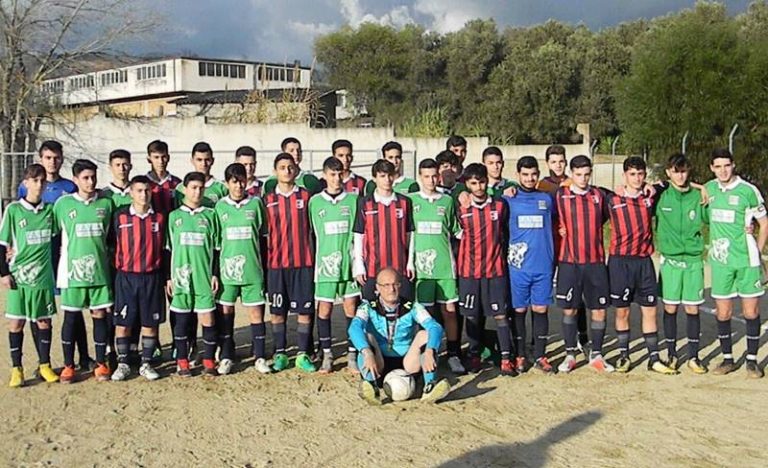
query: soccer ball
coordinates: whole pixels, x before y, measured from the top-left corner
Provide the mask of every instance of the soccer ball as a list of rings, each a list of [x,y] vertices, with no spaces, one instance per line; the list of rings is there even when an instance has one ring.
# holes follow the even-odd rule
[[[394,401],[404,401],[409,399],[414,394],[416,385],[415,380],[402,369],[397,369],[390,372],[384,377],[383,386],[384,391],[387,396]]]

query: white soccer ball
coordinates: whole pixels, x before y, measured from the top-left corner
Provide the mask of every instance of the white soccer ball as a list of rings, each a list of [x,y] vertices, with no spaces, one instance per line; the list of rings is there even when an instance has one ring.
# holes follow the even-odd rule
[[[415,379],[413,378],[402,369],[397,369],[390,372],[384,377],[383,386],[384,391],[388,397],[394,401],[404,401],[409,399],[414,394],[416,385]]]

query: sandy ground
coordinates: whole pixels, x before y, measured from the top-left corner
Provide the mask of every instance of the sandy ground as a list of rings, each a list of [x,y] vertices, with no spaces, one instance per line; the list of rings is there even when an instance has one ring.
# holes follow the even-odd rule
[[[172,376],[170,363],[164,366],[163,378],[153,384],[136,377],[121,383],[96,383],[91,377],[69,386],[32,382],[25,388],[13,390],[6,387],[9,363],[6,338],[0,358],[0,397],[5,433],[0,444],[0,463],[4,466],[304,466],[575,466],[766,466],[763,418],[767,410],[768,380],[748,380],[743,369],[729,376],[695,376],[685,370],[677,377],[647,373],[637,317],[633,323],[633,358],[638,366],[627,375],[599,375],[584,367],[572,374],[548,377],[530,372],[517,378],[502,378],[490,367],[478,375],[450,378],[455,388],[447,400],[437,405],[422,405],[418,400],[372,408],[356,397],[356,380],[344,371],[327,376],[303,374],[294,369],[266,377],[253,372],[247,346],[249,329],[242,313],[237,320],[240,363],[236,373],[209,382],[198,376],[185,380]],[[714,316],[703,314],[702,358],[716,355]],[[37,360],[32,343],[27,334],[24,361],[29,379]],[[737,355],[741,355],[745,345],[743,323],[734,322]],[[562,359],[562,340],[554,334],[550,348],[556,364]],[[56,323],[53,363],[60,366],[59,318]],[[559,333],[560,312],[552,311],[551,330]],[[335,333],[342,338],[342,314],[335,313]],[[609,359],[616,355],[614,336],[608,336]],[[335,340],[337,355],[347,348],[343,340]],[[166,324],[162,329],[163,343],[170,342]],[[680,337],[685,333],[684,318],[679,319]],[[340,369],[346,364],[343,356],[336,360]]]

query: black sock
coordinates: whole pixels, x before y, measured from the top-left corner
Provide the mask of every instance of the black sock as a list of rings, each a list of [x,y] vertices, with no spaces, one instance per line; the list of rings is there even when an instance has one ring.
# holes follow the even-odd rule
[[[189,313],[187,320],[187,329],[186,333],[188,337],[188,342],[190,347],[195,347],[197,342],[198,334],[198,317],[196,313]]]
[[[456,340],[447,340],[447,353],[449,357],[455,356],[459,356],[461,351],[461,348],[460,341]]]
[[[38,326],[37,322],[31,321],[30,324],[30,328],[37,353],[40,355],[39,344],[39,337],[38,333],[40,329]]]
[[[677,356],[676,346],[677,330],[677,313],[669,313],[665,311],[663,315],[664,332],[665,340],[666,340],[668,356]]]
[[[526,313],[514,312],[515,332],[515,347],[516,355],[520,357],[526,357],[526,337],[527,333],[525,319],[526,321]]]
[[[583,305],[579,307],[578,306],[576,315],[577,321],[578,339],[580,343],[588,343],[589,339],[588,332],[588,323],[587,312],[586,307]]]
[[[22,353],[24,332],[23,331],[17,332],[9,332],[9,339],[11,359],[13,367],[22,367]]]
[[[76,315],[81,315],[81,312],[69,312],[65,311],[62,325],[61,338],[63,357],[65,366],[74,367],[75,340],[74,336],[75,330]]]
[[[657,332],[652,333],[644,333],[643,336],[647,349],[649,357],[649,361],[651,364],[655,362],[659,361],[658,339]]]
[[[724,360],[729,361],[733,361],[732,349],[731,324],[730,319],[723,321],[718,319],[717,322],[718,335]]]
[[[46,329],[38,328],[37,337],[37,349],[39,357],[39,364],[50,364],[50,353],[52,337],[52,324]]]
[[[297,335],[298,347],[299,353],[310,353],[311,329],[311,323],[303,323],[299,322],[297,325]]]
[[[629,351],[630,333],[630,329],[624,330],[620,330],[616,330],[618,341],[618,347],[621,358],[629,358]]]
[[[213,360],[215,356],[217,344],[217,332],[215,326],[203,326],[203,360]]]
[[[549,329],[548,313],[539,313],[533,312],[533,326],[534,328],[533,333],[535,337],[534,348],[534,358],[538,359],[545,356],[548,339]]]
[[[280,323],[272,323],[273,339],[275,348],[273,353],[285,353],[287,345],[286,326],[286,322]]]
[[[314,355],[315,353],[314,329],[315,323],[315,317],[314,313],[310,315],[310,321],[308,325],[308,336],[307,347],[306,352],[310,355]]]
[[[759,346],[760,332],[760,318],[759,317],[752,319],[746,319],[746,329],[747,351],[746,360],[757,361],[757,354]]]
[[[117,363],[128,364],[128,355],[130,351],[131,337],[118,337],[116,339]]]
[[[233,339],[234,329],[234,321],[235,317],[234,314],[222,314],[219,318],[219,344],[221,347],[220,359],[234,359],[234,345]]]
[[[253,349],[254,358],[258,359],[261,358],[265,358],[266,323],[262,322],[257,324],[251,324],[251,330]]]
[[[469,355],[473,357],[479,356],[482,350],[482,344],[485,326],[485,317],[477,316],[468,316],[466,319],[466,328],[469,345]]]
[[[695,315],[687,314],[687,320],[686,324],[687,334],[687,350],[689,359],[698,358],[699,350],[700,328],[700,314]]]
[[[509,359],[511,354],[512,346],[512,342],[508,318],[506,316],[501,318],[495,318],[497,329],[497,338],[502,360],[503,359]]]
[[[76,345],[80,360],[83,364],[89,356],[87,334],[84,317],[82,312],[77,312],[73,317],[73,340]]]
[[[577,351],[577,317],[575,316],[562,314],[562,333],[565,344],[565,350],[568,355],[574,355]]]
[[[593,319],[591,323],[592,343],[592,347],[591,354],[595,356],[602,355],[602,350],[606,327],[606,321],[602,320],[598,321]]]
[[[187,360],[189,351],[189,338],[188,334],[189,326],[189,319],[190,313],[181,313],[171,312],[175,317],[175,324],[173,334],[176,351],[177,360]]]
[[[324,318],[318,317],[318,330],[320,346],[320,349],[324,352],[330,351],[332,346],[331,325],[331,320],[330,315],[328,318]]]
[[[141,363],[148,363],[152,360],[157,343],[157,337],[153,336],[142,336],[141,339],[142,350],[142,354]]]
[[[102,364],[106,362],[106,354],[108,334],[108,325],[105,318],[94,318],[92,319],[93,323],[93,330],[96,359],[97,363]]]

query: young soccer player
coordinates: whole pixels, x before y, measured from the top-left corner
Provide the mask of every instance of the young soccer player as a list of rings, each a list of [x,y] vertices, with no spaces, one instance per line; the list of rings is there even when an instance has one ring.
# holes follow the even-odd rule
[[[372,166],[372,174],[377,187],[373,194],[360,197],[354,227],[353,275],[362,287],[363,298],[369,301],[375,300],[375,276],[382,268],[391,267],[404,277],[401,292],[407,300],[413,300],[412,272],[407,272],[408,248],[410,244],[410,237],[414,229],[413,223],[411,201],[408,197],[394,192],[392,186],[395,174],[394,165],[386,160],[379,160]]]
[[[419,176],[421,183],[421,191],[410,195],[413,210],[414,230],[409,248],[409,263],[408,270],[414,272],[416,295],[416,302],[428,308],[438,307],[442,317],[447,339],[448,363],[453,373],[460,375],[467,373],[460,360],[460,337],[456,307],[459,298],[456,280],[456,265],[450,239],[458,234],[459,226],[453,199],[449,196],[437,192],[438,172],[438,163],[433,159],[425,159],[419,163]]]
[[[508,237],[508,209],[505,201],[491,197],[487,192],[488,175],[486,167],[478,163],[467,165],[464,172],[465,182],[470,192],[471,202],[466,206],[459,206],[457,210],[461,232],[458,259],[458,276],[459,310],[466,320],[466,330],[469,341],[469,370],[475,373],[480,371],[482,366],[481,355],[486,316],[492,317],[496,321],[498,343],[501,355],[501,375],[514,376],[518,373],[511,358],[512,346],[510,330],[507,314],[508,282],[505,276],[504,260]]]
[[[453,152],[446,150],[438,154],[435,159],[439,167],[439,174],[440,178],[438,183],[437,190],[441,193],[449,195],[454,198],[466,189],[463,183],[457,181],[460,175],[459,170],[459,159]]]
[[[261,258],[260,239],[266,231],[265,208],[260,198],[247,196],[246,191],[248,172],[243,164],[233,163],[225,169],[225,180],[230,194],[217,202],[215,209],[221,228],[220,278],[221,286],[218,296],[219,312],[217,318],[219,346],[221,350],[218,370],[219,374],[229,374],[235,357],[234,334],[235,303],[239,297],[250,318],[255,368],[263,374],[271,371],[265,360],[265,342],[266,330],[264,320],[264,277]]]
[[[114,321],[116,328],[117,367],[112,375],[112,381],[123,381],[132,373],[128,360],[132,344],[137,341],[131,336],[137,333],[141,335],[142,353],[139,374],[149,380],[157,380],[159,375],[150,364],[157,345],[158,326],[165,320],[165,305],[164,288],[168,265],[165,247],[166,242],[167,214],[153,209],[151,205],[152,183],[147,176],[136,176],[129,182],[131,204],[117,209],[112,218],[112,232],[115,248],[114,264],[116,271]]]
[[[545,151],[545,161],[549,171],[549,175],[541,179],[559,187],[567,178],[566,171],[567,164],[565,147],[559,145],[550,145]]]
[[[170,277],[166,285],[166,293],[173,298],[169,308],[176,316],[174,331],[174,338],[176,350],[177,372],[180,377],[191,377],[189,358],[189,319],[192,314],[198,315],[203,329],[203,374],[207,377],[213,377],[217,374],[214,361],[217,339],[214,316],[215,307],[214,298],[220,287],[218,276],[218,246],[220,239],[220,226],[215,211],[211,208],[203,206],[206,183],[209,180],[203,172],[191,172],[186,175],[183,182],[184,192],[184,200],[181,206],[170,213],[168,221],[168,246],[171,253]]]
[[[267,191],[264,197],[268,223],[268,269],[267,286],[274,339],[273,371],[282,371],[288,367],[286,324],[286,317],[289,312],[298,313],[297,331],[299,352],[295,361],[296,367],[305,372],[312,372],[316,370],[309,354],[312,340],[312,320],[314,313],[313,297],[314,293],[313,275],[314,271],[314,259],[308,206],[311,194],[307,189],[297,186],[296,181],[298,167],[290,154],[282,153],[275,158],[274,167],[277,184],[273,191]]]
[[[97,167],[92,161],[77,159],[72,166],[75,183],[79,189],[76,193],[59,198],[54,206],[54,217],[62,236],[60,261],[58,266],[57,285],[61,290],[61,308],[65,311],[62,329],[62,343],[65,366],[60,375],[61,383],[70,383],[75,379],[74,358],[74,326],[76,318],[82,314],[82,309],[89,308],[93,319],[93,332],[97,365],[93,372],[98,381],[107,381],[111,374],[106,362],[106,352],[109,330],[105,314],[113,304],[113,300],[107,241],[107,237],[113,209],[111,200],[100,197],[97,190]]]
[[[357,195],[362,195],[366,186],[366,179],[356,174],[352,170],[352,163],[354,158],[353,153],[353,146],[349,140],[335,140],[332,145],[332,155],[341,161],[343,166],[342,181],[344,191]],[[321,179],[321,187],[324,188],[327,186],[327,182]]]
[[[709,253],[712,272],[712,284],[711,295],[716,301],[718,333],[723,360],[712,372],[717,375],[725,375],[737,369],[732,352],[731,323],[734,299],[740,296],[746,327],[747,353],[745,366],[748,377],[761,378],[765,374],[757,361],[760,333],[760,317],[758,300],[764,293],[762,281],[761,254],[768,240],[768,222],[764,200],[758,189],[737,175],[732,154],[727,149],[715,149],[710,156],[710,169],[716,178],[705,185],[709,198],[708,211],[711,245]],[[755,220],[760,228],[757,239],[744,229]]]
[[[235,162],[242,164],[246,170],[247,180],[245,190],[248,197],[261,197],[263,184],[256,176],[257,157],[255,149],[250,146],[241,146],[236,150],[235,157]]]
[[[341,297],[343,310],[347,320],[347,328],[354,315],[361,294],[359,285],[352,276],[351,266],[352,248],[352,226],[355,220],[358,198],[356,194],[344,189],[343,180],[344,165],[338,158],[330,157],[323,163],[323,177],[326,186],[324,190],[310,199],[309,208],[312,227],[315,235],[316,251],[314,276],[315,288],[314,298],[317,303],[319,340],[323,355],[320,373],[331,373],[333,364],[331,326],[331,316],[335,300]],[[356,351],[350,342],[348,348],[348,370],[358,373]]]
[[[130,205],[132,201],[130,190],[130,172],[132,168],[131,159],[131,154],[127,150],[117,149],[109,153],[109,165],[112,176],[112,181],[105,187],[101,191],[100,195],[111,200],[114,208],[116,210],[124,206]]]
[[[313,195],[321,191],[321,182],[312,173],[303,171],[300,166],[303,159],[302,147],[300,141],[293,137],[287,137],[281,143],[281,151],[292,156],[298,172],[295,179],[296,185],[307,190]],[[265,179],[263,192],[264,194],[273,192],[278,183],[277,178],[273,175]]]
[[[384,144],[382,148],[382,158],[390,162],[395,166],[396,176],[393,182],[393,191],[405,195],[409,193],[414,193],[420,190],[418,183],[413,179],[406,177],[403,173],[403,159],[402,155],[403,151],[399,142],[391,141]],[[369,180],[365,188],[365,194],[371,194],[375,189],[375,181]]]
[[[171,174],[166,170],[170,159],[168,147],[166,142],[159,140],[154,140],[147,145],[147,160],[152,169],[146,174],[152,183],[152,206],[155,211],[167,214],[176,208],[175,203],[175,199],[176,187],[182,182],[179,178]]]
[[[554,257],[553,232],[554,201],[550,194],[537,190],[539,179],[539,168],[537,160],[532,156],[526,156],[518,160],[517,165],[519,188],[514,198],[504,197],[509,209],[509,226],[508,263],[512,305],[515,310],[515,335],[517,354],[515,367],[523,373],[528,367],[525,351],[526,341],[526,313],[530,307],[533,317],[534,353],[534,368],[543,373],[551,375],[554,371],[546,356],[546,348],[549,331],[548,308],[552,301],[553,289]]]
[[[38,372],[45,381],[51,383],[58,381],[58,377],[50,366],[50,351],[52,332],[51,319],[57,311],[53,293],[54,281],[51,253],[51,240],[57,232],[57,226],[54,221],[52,206],[42,200],[47,180],[45,168],[39,164],[32,164],[24,170],[23,182],[25,194],[19,201],[13,202],[6,207],[0,227],[0,282],[8,291],[6,298],[6,316],[9,320],[9,339],[12,367],[9,386],[13,388],[24,385],[24,374],[22,364],[22,355],[25,321],[38,324],[35,339],[39,360]],[[13,250],[13,258],[9,261],[5,258],[9,248]]]
[[[192,149],[191,163],[195,171],[204,174],[206,178],[203,205],[210,208],[214,207],[217,201],[227,195],[227,190],[226,185],[212,176],[210,172],[214,162],[213,151],[209,144],[205,142],[197,142]],[[176,205],[181,206],[184,202],[183,200],[186,193],[185,184],[182,183],[176,186]]]
[[[505,190],[510,187],[516,187],[516,183],[503,177],[504,160],[502,152],[497,146],[490,146],[483,151],[482,156],[482,161],[488,172],[488,190],[490,195],[494,197],[498,197],[502,196]]]
[[[464,137],[457,135],[452,135],[447,139],[446,144],[446,150],[452,152],[457,156],[459,165],[458,166],[458,173],[461,174],[463,170],[463,164],[466,158],[467,154],[467,147],[468,147],[466,139]]]

